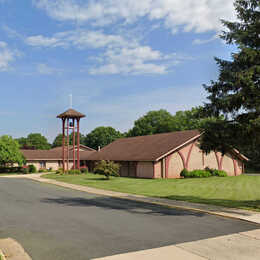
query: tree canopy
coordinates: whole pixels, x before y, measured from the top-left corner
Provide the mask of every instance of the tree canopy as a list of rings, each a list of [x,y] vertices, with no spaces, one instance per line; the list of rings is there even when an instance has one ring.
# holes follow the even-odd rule
[[[99,145],[101,147],[103,147],[107,145],[117,139],[122,137],[122,134],[118,131],[116,130],[112,127],[106,127],[102,126],[96,128],[86,136],[85,143],[85,145],[90,147],[94,149],[98,149]]]
[[[259,0],[236,0],[234,4],[238,18],[238,22],[222,21],[226,28],[221,37],[228,44],[234,44],[237,48],[237,52],[232,54],[230,60],[215,59],[219,67],[219,76],[217,81],[211,81],[210,85],[203,85],[209,94],[208,98],[209,102],[205,104],[204,113],[210,116],[223,116],[225,120],[218,120],[214,122],[209,122],[205,127],[205,133],[202,140],[202,148],[206,151],[215,150],[219,150],[224,153],[234,147],[259,147],[260,141],[260,46],[260,4]]]
[[[57,147],[62,146],[63,142],[63,135],[62,134],[58,134],[55,138],[52,144],[52,148],[53,148]]]
[[[151,111],[146,114],[135,121],[134,126],[127,134],[128,137],[133,136],[148,135],[167,132],[188,130],[199,129],[203,127],[208,121],[213,121],[217,120],[213,117],[200,117],[200,112],[202,109],[202,107],[195,107],[190,110],[182,111],[177,111],[175,115],[173,115],[167,111],[162,109],[157,111]]]
[[[55,138],[52,144],[52,148],[59,147],[57,146],[62,146],[63,142],[63,136],[62,134],[58,134]],[[84,135],[80,133],[80,144],[84,144],[85,142],[85,137]],[[72,132],[69,136],[69,142],[71,146],[73,143],[73,135]],[[75,142],[77,143],[77,133],[75,133],[75,140],[76,140]],[[65,138],[65,144],[67,144],[67,138]]]
[[[149,135],[157,133],[161,133],[173,131],[172,125],[173,117],[169,112],[163,109],[156,111],[151,111],[134,122],[134,127],[128,131],[127,136],[129,137],[136,136]]]
[[[25,159],[19,148],[19,146],[18,142],[11,137],[6,135],[0,137],[0,164],[1,166],[5,166],[8,164],[19,163],[17,164],[22,165],[25,161]]]
[[[51,146],[48,142],[46,138],[47,137],[45,137],[39,133],[32,133],[25,137],[27,138],[23,137],[16,139],[18,142],[20,146],[20,148],[27,149],[40,149],[44,150],[52,148],[51,147]]]

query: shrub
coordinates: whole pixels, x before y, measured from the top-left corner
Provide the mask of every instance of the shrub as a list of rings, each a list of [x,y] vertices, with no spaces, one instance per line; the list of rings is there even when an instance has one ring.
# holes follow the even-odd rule
[[[51,167],[49,169],[48,167],[48,172],[50,172],[54,169]]]
[[[185,178],[205,178],[210,177],[212,176],[210,172],[205,170],[197,170],[189,171],[186,169],[185,169],[181,172],[181,176]]]
[[[221,177],[227,177],[228,176],[226,172],[222,170],[215,170],[217,169],[213,170],[212,175],[212,176]]]
[[[29,167],[27,166],[23,166],[21,170],[21,173],[24,174],[28,174],[29,172]]]
[[[189,173],[189,172],[185,167],[180,174],[181,177],[187,178],[187,177]]]
[[[43,173],[48,172],[48,170],[44,168],[40,168],[39,171],[39,173]]]
[[[88,173],[88,169],[87,166],[82,166],[80,169],[81,173],[85,173],[84,174]]]
[[[81,174],[81,171],[77,169],[72,169],[68,171],[68,174],[74,175],[78,175]]]
[[[224,171],[217,170],[215,169],[211,169],[207,167],[205,170],[199,170],[188,171],[187,169],[183,169],[180,175],[185,178],[206,178],[214,176],[219,177],[226,177],[227,175],[228,174]]]
[[[30,173],[36,173],[37,171],[36,167],[33,165],[28,165],[29,174]]]
[[[222,170],[213,169],[211,168],[207,167],[204,169],[210,172],[212,176],[221,177],[226,177],[228,176],[226,172]]]
[[[212,176],[210,172],[205,170],[194,170],[190,172],[191,176],[191,178],[205,178],[210,177]]]
[[[0,167],[0,173],[22,173],[22,167],[20,166],[18,167]]]
[[[56,170],[56,174],[63,174],[63,168],[58,168],[60,169]]]
[[[107,179],[109,179],[111,175],[112,176],[119,177],[119,173],[120,165],[112,161],[107,161],[104,160],[97,162],[95,167],[94,169],[94,173],[99,174],[106,176]]]

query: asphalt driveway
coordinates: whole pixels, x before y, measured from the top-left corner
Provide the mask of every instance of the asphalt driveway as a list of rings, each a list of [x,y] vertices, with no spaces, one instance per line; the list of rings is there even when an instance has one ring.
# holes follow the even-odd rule
[[[205,214],[165,208],[153,205],[114,198],[100,196],[72,190],[52,185],[40,183],[25,179],[10,179],[0,178],[0,238],[12,237],[22,244],[26,251],[31,255],[32,259],[43,260],[88,259],[135,251],[182,243],[253,230],[260,227],[259,226],[242,221],[223,218]]]

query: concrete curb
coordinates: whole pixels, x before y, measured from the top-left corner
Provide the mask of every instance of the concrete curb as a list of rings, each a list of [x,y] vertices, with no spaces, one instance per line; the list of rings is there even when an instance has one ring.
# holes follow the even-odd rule
[[[0,246],[3,253],[4,251],[4,255],[3,260],[9,260],[7,259],[14,260],[32,260],[31,258],[26,252],[21,244],[17,241],[11,238],[7,238],[3,239],[0,239]]]
[[[0,260],[6,260],[6,258],[4,254],[0,248]]]
[[[252,223],[255,224],[259,224],[260,226],[260,223],[256,222],[252,220],[248,220],[240,217],[231,216],[224,214],[201,209],[189,207],[182,206],[178,206],[165,203],[152,202],[148,202],[144,200],[145,201],[137,200],[141,202],[151,203],[153,204],[162,206],[171,208],[184,210],[196,212],[208,214],[217,216],[224,217],[226,218],[239,220]]]
[[[200,213],[204,213],[221,217],[232,219],[240,220],[260,225],[260,213],[252,211],[238,209],[234,208],[230,208],[218,206],[181,201],[177,201],[166,199],[160,198],[148,197],[141,195],[137,195],[125,193],[106,190],[99,189],[81,185],[71,184],[51,179],[40,178],[47,173],[42,174],[32,175],[23,176],[23,178],[27,178],[38,182],[51,184],[71,189],[89,193],[93,194],[106,196],[140,202],[153,204],[158,206],[162,206],[170,208],[191,211]],[[185,205],[177,205],[179,204],[187,204]]]

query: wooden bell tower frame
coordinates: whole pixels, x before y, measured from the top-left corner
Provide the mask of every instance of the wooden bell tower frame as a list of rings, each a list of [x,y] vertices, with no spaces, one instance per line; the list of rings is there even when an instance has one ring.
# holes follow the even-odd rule
[[[63,137],[62,146],[63,171],[64,173],[68,171],[69,169],[69,163],[70,159],[69,157],[70,152],[69,137],[71,132],[73,135],[72,154],[73,152],[73,169],[80,169],[80,119],[84,117],[85,117],[85,115],[73,109],[70,109],[57,116],[58,119],[59,117],[62,121],[62,133]],[[77,147],[77,161],[76,159],[76,146]],[[77,141],[75,134],[77,131]],[[67,146],[65,141],[67,138]]]

